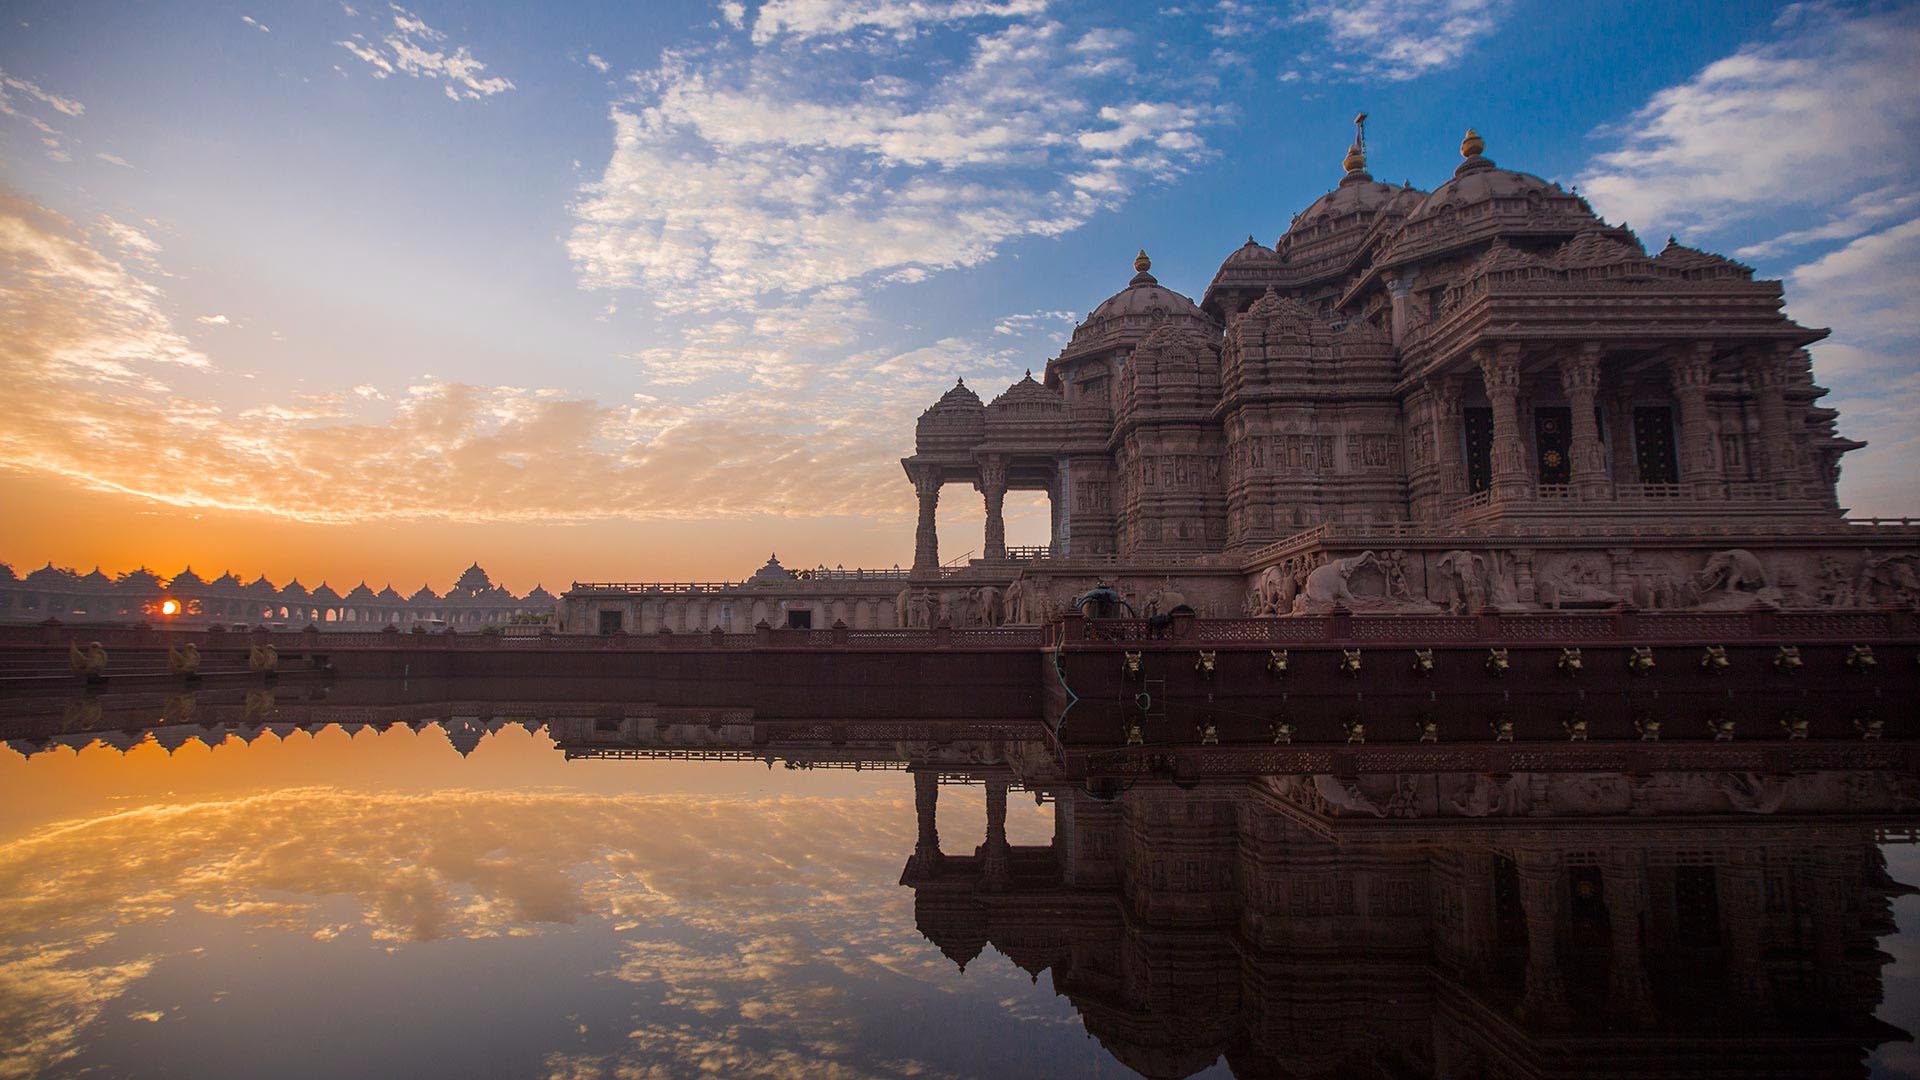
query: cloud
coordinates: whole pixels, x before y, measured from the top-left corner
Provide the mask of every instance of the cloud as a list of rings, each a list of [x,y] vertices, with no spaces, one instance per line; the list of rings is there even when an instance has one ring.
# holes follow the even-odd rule
[[[1801,322],[1835,327],[1834,338],[1813,347],[1816,374],[1835,391],[1827,404],[1840,410],[1843,435],[1865,439],[1870,446],[1843,459],[1842,499],[1857,515],[1910,516],[1916,510],[1912,479],[1914,463],[1920,460],[1920,343],[1920,318],[1911,299],[1920,292],[1920,216],[1858,238],[1789,272],[1786,281],[1789,309]]]
[[[65,116],[76,118],[84,116],[85,106],[76,100],[46,91],[31,81],[8,74],[0,69],[0,112],[10,116],[18,115],[14,110],[14,101],[9,92],[19,93],[31,100],[47,106]]]
[[[84,116],[85,106],[76,100],[47,91],[31,81],[0,70],[0,116],[22,122],[35,131],[45,154],[49,159],[63,163],[71,161],[71,154],[63,141],[64,132],[50,121],[49,116],[76,118]]]
[[[197,316],[194,321],[202,325],[217,326],[225,326],[230,325],[231,321],[225,314],[214,314],[210,315]]]
[[[1207,154],[1202,131],[1220,115],[1207,105],[1146,96],[1149,87],[1105,81],[1075,71],[1073,45],[1088,41],[1045,19],[1022,19],[967,35],[963,62],[932,77],[918,39],[879,66],[824,46],[855,44],[849,30],[877,26],[923,30],[957,16],[1005,18],[1027,4],[819,6],[792,4],[762,8],[755,26],[774,45],[744,57],[730,50],[673,52],[610,109],[615,141],[607,166],[576,203],[569,247],[584,287],[639,290],[663,312],[715,311],[756,299],[843,284],[917,280],[940,270],[981,264],[1018,237],[1056,236],[1123,202],[1139,184],[1173,178]]]
[[[606,60],[597,55],[592,53],[588,53],[585,62],[596,71],[604,74],[610,70],[610,65]]]
[[[1248,0],[1219,0],[1198,9],[1209,35],[1223,47],[1214,54],[1218,64],[1246,64],[1243,48],[1277,34],[1285,34],[1287,50],[1309,67],[1311,77],[1322,79],[1405,81],[1454,66],[1500,25],[1510,11],[1510,0],[1297,0],[1289,5],[1276,5]],[[1281,82],[1293,82],[1302,77],[1297,69],[1281,74]],[[1320,42],[1301,42],[1302,34],[1318,33]]]
[[[95,157],[100,160],[119,167],[131,169],[134,167],[123,158],[117,155],[105,152],[96,152]]]
[[[241,21],[263,32],[270,32],[270,28],[266,25],[258,21],[249,15],[241,15]]]
[[[1899,199],[1915,189],[1916,141],[1920,139],[1920,95],[1912,91],[1911,66],[1920,49],[1920,9],[1910,8],[1847,17],[1820,6],[1796,5],[1780,18],[1775,40],[1750,44],[1702,69],[1686,82],[1659,92],[1626,122],[1596,133],[1618,145],[1598,155],[1578,183],[1599,211],[1653,232],[1700,233],[1783,208],[1818,211],[1869,190],[1892,188],[1888,196]],[[1815,238],[1791,233],[1759,247],[1770,252]],[[1837,222],[1807,232],[1839,234],[1854,226]]]
[[[1044,0],[851,0],[769,0],[757,11],[751,35],[755,44],[764,45],[783,37],[796,41],[841,37],[862,32],[875,32],[904,41],[929,28],[979,19],[1000,20],[1042,15],[1048,6]],[[738,27],[743,13],[727,13],[728,24]]]
[[[615,980],[639,1000],[655,1002],[621,1053],[658,1060],[741,1060],[727,1075],[750,1075],[775,1062],[822,1075],[872,1075],[871,1052],[831,1035],[851,1017],[883,1015],[877,1002],[832,1009],[845,995],[935,994],[950,968],[913,928],[911,906],[893,880],[912,845],[913,813],[901,783],[852,797],[605,794],[576,791],[441,791],[427,796],[308,787],[189,803],[162,803],[43,828],[0,847],[0,1023],[9,1036],[0,1047],[0,1076],[49,1072],[79,1051],[82,1030],[110,1009],[130,1009],[129,993],[175,958],[129,948],[175,935],[154,932],[184,913],[225,924],[233,932],[268,930],[323,941],[335,963],[351,963],[368,942],[403,950],[425,942],[536,935],[569,925],[606,943],[610,969],[593,977]],[[725,1046],[752,1028],[739,1049],[708,1056],[701,1048]],[[679,1021],[652,1032],[662,1009]]]
[[[421,79],[444,80],[443,92],[451,100],[477,100],[516,88],[507,77],[485,75],[486,65],[473,57],[465,46],[457,46],[449,53],[439,47],[447,37],[408,9],[390,3],[392,30],[374,42],[358,32],[336,43],[367,64],[375,79],[398,73]]]
[[[268,513],[319,523],[412,520],[575,522],[617,519],[846,515],[905,520],[912,498],[895,462],[911,446],[912,418],[959,375],[988,388],[1019,373],[1018,339],[989,334],[990,344],[954,337],[924,348],[878,349],[864,343],[871,317],[850,289],[824,289],[801,301],[743,305],[721,318],[692,320],[631,358],[645,385],[694,391],[675,399],[644,393],[610,404],[539,386],[489,386],[429,378],[391,391],[365,384],[232,408],[217,403],[246,384],[222,373],[171,324],[157,246],[144,232],[105,218],[88,233],[66,219],[18,198],[0,201],[0,313],[10,330],[0,341],[0,383],[8,387],[10,408],[0,415],[0,466],[182,507]]]

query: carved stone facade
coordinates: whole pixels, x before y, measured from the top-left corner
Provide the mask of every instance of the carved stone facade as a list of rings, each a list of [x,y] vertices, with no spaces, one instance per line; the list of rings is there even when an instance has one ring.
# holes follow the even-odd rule
[[[1338,186],[1302,212],[1272,248],[1250,239],[1226,259],[1198,303],[1159,284],[1143,251],[1128,286],[1095,308],[1036,382],[1030,375],[988,405],[958,385],[920,419],[914,455],[902,461],[920,494],[922,523],[912,572],[930,587],[953,575],[997,576],[1062,595],[1061,581],[1085,572],[1122,586],[1170,578],[1195,595],[1223,568],[1241,576],[1243,613],[1279,615],[1354,609],[1419,611],[1541,607],[1871,606],[1920,603],[1920,527],[1848,523],[1835,494],[1841,456],[1862,444],[1839,435],[1805,351],[1829,332],[1797,325],[1782,312],[1783,288],[1733,260],[1670,242],[1655,255],[1558,184],[1496,166],[1473,135],[1453,176],[1430,192],[1373,181],[1358,137]],[[986,496],[986,557],[943,568],[931,524],[941,486],[969,482]],[[1054,509],[1051,542],[1044,550],[1008,550],[1000,508],[1006,487],[1048,491]]]

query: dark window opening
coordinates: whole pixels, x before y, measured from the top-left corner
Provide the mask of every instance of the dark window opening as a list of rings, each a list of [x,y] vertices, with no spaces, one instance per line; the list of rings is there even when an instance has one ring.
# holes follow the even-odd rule
[[[1674,876],[1676,930],[1683,944],[1694,946],[1709,946],[1719,944],[1720,923],[1717,899],[1717,876],[1714,866],[1676,866]]]
[[[1475,493],[1488,490],[1491,480],[1491,441],[1493,422],[1491,407],[1468,407],[1463,410],[1465,433],[1468,492]]]
[[[599,635],[611,635],[620,632],[623,628],[623,613],[619,611],[602,611],[598,613],[599,627]]]
[[[1633,412],[1637,464],[1640,483],[1669,484],[1678,482],[1678,469],[1673,435],[1672,410],[1668,406],[1636,407]]]
[[[812,610],[789,610],[787,614],[787,628],[792,629],[811,629],[813,614]]]

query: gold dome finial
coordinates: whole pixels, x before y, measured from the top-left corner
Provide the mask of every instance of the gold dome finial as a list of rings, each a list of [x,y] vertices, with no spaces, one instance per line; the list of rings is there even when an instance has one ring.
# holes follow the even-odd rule
[[[1470,158],[1482,155],[1485,148],[1485,141],[1473,128],[1469,128],[1461,144],[1460,151],[1463,158]]]
[[[1139,252],[1134,262],[1134,267],[1137,272],[1143,273],[1150,270],[1151,260],[1143,248]]]
[[[1343,161],[1343,168],[1350,173],[1364,170],[1366,165],[1366,150],[1364,129],[1367,113],[1358,113],[1354,121],[1356,131],[1354,140]]]

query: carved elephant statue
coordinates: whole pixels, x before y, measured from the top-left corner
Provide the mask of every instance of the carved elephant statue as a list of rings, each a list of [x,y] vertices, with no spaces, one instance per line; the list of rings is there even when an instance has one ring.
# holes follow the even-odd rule
[[[1729,592],[1756,592],[1767,587],[1769,583],[1764,568],[1757,557],[1745,549],[1729,549],[1714,553],[1709,557],[1705,566],[1694,578],[1694,584],[1704,593],[1723,588]]]
[[[1315,569],[1308,575],[1303,589],[1294,602],[1293,609],[1295,613],[1313,613],[1324,612],[1339,604],[1351,605],[1354,599],[1349,583],[1353,574],[1377,562],[1377,556],[1370,550],[1359,555],[1331,561]]]
[[[1275,566],[1264,570],[1256,577],[1252,588],[1251,603],[1252,614],[1256,616],[1282,615],[1290,612],[1298,589],[1298,580],[1293,570],[1287,567]]]

